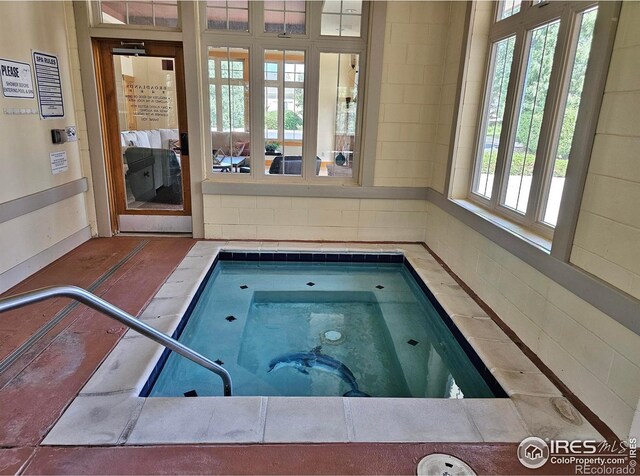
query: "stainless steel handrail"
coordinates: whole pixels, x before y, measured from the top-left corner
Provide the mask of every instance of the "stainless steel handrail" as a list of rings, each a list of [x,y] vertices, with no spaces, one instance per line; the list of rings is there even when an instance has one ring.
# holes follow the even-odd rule
[[[67,297],[78,301],[116,320],[130,328],[188,359],[202,366],[220,376],[223,381],[225,396],[232,396],[232,382],[230,374],[227,370],[172,338],[155,329],[101,298],[77,286],[66,285],[47,287],[24,293],[0,299],[0,313],[18,308],[54,297]]]

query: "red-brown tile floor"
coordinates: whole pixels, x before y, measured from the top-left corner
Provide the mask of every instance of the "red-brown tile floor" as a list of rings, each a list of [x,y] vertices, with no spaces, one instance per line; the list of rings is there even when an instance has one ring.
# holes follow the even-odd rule
[[[415,474],[418,461],[427,454],[441,452],[456,456],[467,462],[478,474],[534,474],[517,461],[515,444],[440,444],[427,442],[418,444],[207,445],[128,447],[40,447],[42,440],[126,330],[122,325],[82,305],[76,307],[45,333],[38,331],[72,301],[61,297],[0,315],[0,362],[35,335],[40,337],[0,375],[0,474]],[[94,293],[134,315],[139,314],[196,241],[185,238],[114,237],[89,241],[21,283],[2,296],[6,296],[50,285],[70,284],[93,289]],[[570,469],[555,465],[535,474],[555,474]]]

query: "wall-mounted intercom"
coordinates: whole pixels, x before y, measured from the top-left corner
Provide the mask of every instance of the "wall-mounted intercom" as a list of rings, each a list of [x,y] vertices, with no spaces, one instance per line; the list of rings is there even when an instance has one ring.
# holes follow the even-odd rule
[[[65,129],[52,129],[51,132],[51,136],[53,144],[59,144],[66,143],[68,140],[67,134]]]
[[[51,129],[51,135],[53,144],[61,144],[63,143],[77,141],[77,134],[75,126],[68,126],[64,129]]]

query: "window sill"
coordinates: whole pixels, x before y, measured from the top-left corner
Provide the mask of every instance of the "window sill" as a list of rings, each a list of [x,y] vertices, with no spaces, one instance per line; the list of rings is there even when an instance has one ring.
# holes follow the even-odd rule
[[[207,179],[202,182],[202,194],[207,195],[238,195],[261,196],[310,197],[325,198],[370,199],[427,200],[428,190],[423,187],[398,187],[362,186],[355,183],[333,183],[283,182],[259,181],[215,180]]]
[[[481,217],[492,224],[522,239],[532,245],[550,254],[552,243],[553,241],[505,217],[490,211],[480,206],[469,200],[459,199],[450,199],[450,201],[467,210]]]
[[[640,307],[639,300],[572,264],[558,259],[551,255],[548,249],[539,244],[548,241],[526,230],[522,233],[510,228],[510,224],[503,226],[503,219],[492,217],[489,213],[466,200],[454,200],[433,189],[429,189],[428,201],[459,221],[564,288],[640,336],[640,322],[637,318]]]

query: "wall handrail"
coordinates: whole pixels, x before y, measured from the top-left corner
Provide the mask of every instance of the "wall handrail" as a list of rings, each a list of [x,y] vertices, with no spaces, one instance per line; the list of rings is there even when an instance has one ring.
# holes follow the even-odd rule
[[[232,396],[232,378],[227,370],[174,339],[157,330],[103,299],[79,287],[70,285],[46,287],[0,299],[0,313],[19,308],[54,297],[67,297],[78,301],[114,319],[144,336],[188,359],[202,366],[221,377],[223,383],[225,396]]]

